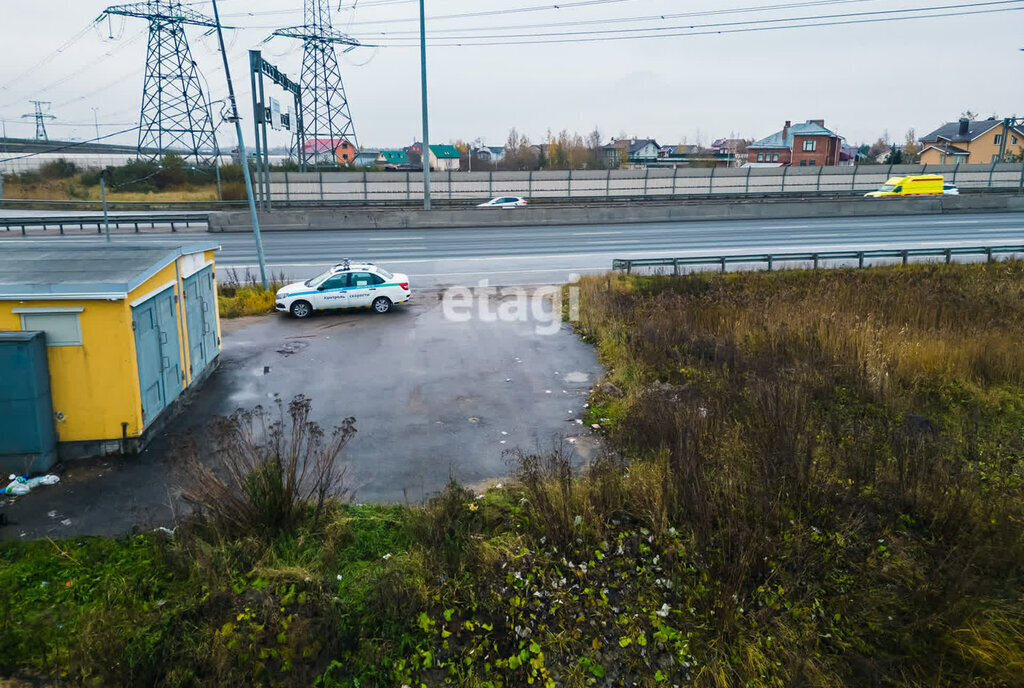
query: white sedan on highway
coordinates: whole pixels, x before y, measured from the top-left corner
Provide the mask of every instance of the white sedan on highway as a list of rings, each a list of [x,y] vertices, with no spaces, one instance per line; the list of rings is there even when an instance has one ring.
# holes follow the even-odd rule
[[[495,207],[506,208],[510,208],[526,206],[529,203],[524,198],[518,197],[497,197],[479,205],[476,207],[484,208]]]
[[[408,276],[398,273],[391,273],[371,263],[354,263],[345,260],[312,279],[287,285],[278,290],[274,306],[278,312],[290,312],[295,318],[306,318],[315,311],[354,308],[371,308],[378,313],[387,313],[394,305],[404,303],[411,298]]]

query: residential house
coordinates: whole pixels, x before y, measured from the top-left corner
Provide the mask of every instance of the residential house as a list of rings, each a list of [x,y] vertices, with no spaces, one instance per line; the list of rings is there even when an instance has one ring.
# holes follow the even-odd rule
[[[474,150],[477,159],[484,162],[490,162],[494,163],[499,162],[504,159],[505,153],[504,147],[498,146],[481,146]]]
[[[381,150],[376,160],[376,164],[384,166],[400,167],[405,167],[409,165],[409,159],[406,150]]]
[[[377,162],[380,153],[379,149],[364,149],[357,153],[352,162],[354,167],[368,168],[374,166]]]
[[[852,166],[856,165],[858,160],[863,157],[860,153],[858,147],[849,145],[844,143],[841,147],[839,166]]]
[[[303,149],[306,156],[311,156],[316,164],[349,164],[354,160],[357,154],[355,146],[345,138],[315,138],[304,141]]]
[[[599,147],[598,151],[598,155],[603,164],[603,166],[610,169],[614,169],[619,167],[623,164],[624,152],[628,155],[625,146],[625,139],[617,143],[614,139],[611,143]]]
[[[749,145],[747,149],[747,166],[818,166],[839,164],[843,138],[824,126],[824,120],[809,120],[806,122],[793,125],[790,121],[786,121],[783,129]]]
[[[451,145],[430,145],[430,166],[432,170],[445,171],[451,170],[458,171],[460,166],[460,153],[458,149]]]
[[[628,155],[630,164],[643,164],[657,160],[659,156],[659,151],[660,147],[656,141],[652,139],[640,139],[632,138],[628,144]]]
[[[1024,148],[1024,128],[1018,125],[1010,126],[1002,120],[994,118],[973,121],[963,117],[957,122],[949,122],[921,138],[922,149],[919,162],[926,164],[986,164],[999,161],[1000,151],[1004,152],[1004,157],[1020,154]]]

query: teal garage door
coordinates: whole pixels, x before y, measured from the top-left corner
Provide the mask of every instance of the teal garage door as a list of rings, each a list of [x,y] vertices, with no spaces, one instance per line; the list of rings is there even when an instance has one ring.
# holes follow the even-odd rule
[[[173,288],[169,287],[164,291],[132,308],[133,325],[136,347],[143,412],[143,424],[148,425],[183,389],[183,378],[180,366],[180,350]]]
[[[184,279],[185,310],[189,345],[190,376],[194,377],[200,374],[217,355],[219,349],[217,337],[215,295],[212,266],[208,266],[202,270]]]

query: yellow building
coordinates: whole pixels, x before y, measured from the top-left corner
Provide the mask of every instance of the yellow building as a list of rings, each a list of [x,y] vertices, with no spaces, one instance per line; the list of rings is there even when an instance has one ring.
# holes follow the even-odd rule
[[[962,117],[958,122],[948,123],[920,139],[923,147],[920,156],[920,162],[926,164],[989,164],[1000,161],[1000,151],[1003,150],[1004,161],[1024,151],[1024,129],[1005,125],[1003,120],[992,118],[985,120],[972,121]]]
[[[6,242],[0,254],[0,331],[43,331],[46,335],[46,350],[58,455],[63,458],[137,451],[160,424],[170,416],[176,398],[214,369],[220,349],[220,333],[216,299],[214,253],[220,246],[212,242],[182,243]],[[5,454],[4,435],[0,432],[0,458]]]

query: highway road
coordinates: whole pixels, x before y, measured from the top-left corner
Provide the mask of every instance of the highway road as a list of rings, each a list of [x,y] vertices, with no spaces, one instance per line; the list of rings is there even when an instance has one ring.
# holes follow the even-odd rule
[[[1024,244],[1024,213],[748,221],[720,221],[580,226],[422,230],[388,230],[264,232],[263,237],[268,267],[274,276],[283,274],[288,279],[305,279],[343,258],[373,261],[390,270],[408,273],[416,286],[433,287],[458,284],[473,286],[485,279],[493,286],[560,283],[580,274],[607,271],[613,258],[671,257],[768,252],[846,250]],[[114,241],[185,241],[198,238],[215,240],[222,245],[217,265],[244,273],[258,269],[253,235],[194,232],[114,236]],[[94,237],[69,236],[40,239],[9,236],[0,241],[31,241],[64,242],[97,241]]]

